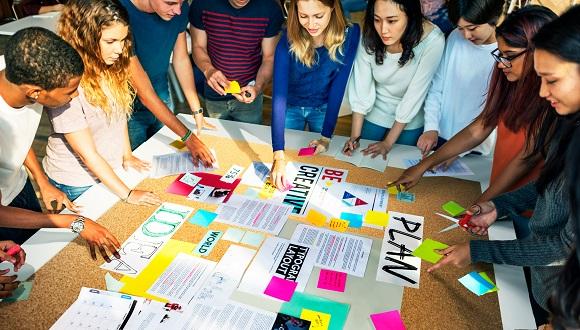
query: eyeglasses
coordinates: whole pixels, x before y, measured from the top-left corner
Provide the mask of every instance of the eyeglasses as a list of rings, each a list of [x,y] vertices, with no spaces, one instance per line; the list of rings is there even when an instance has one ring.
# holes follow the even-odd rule
[[[503,56],[501,52],[497,47],[496,49],[491,52],[491,54],[495,61],[502,64],[507,68],[511,68],[512,66],[511,62],[515,59],[526,53],[528,49],[514,55],[508,56]]]

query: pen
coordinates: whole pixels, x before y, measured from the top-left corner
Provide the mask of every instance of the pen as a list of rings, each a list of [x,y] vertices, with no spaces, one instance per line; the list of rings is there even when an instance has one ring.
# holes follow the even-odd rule
[[[361,138],[359,135],[354,141],[351,142],[354,144],[359,143],[359,142]],[[347,144],[344,149],[343,147],[343,152],[347,152],[346,151],[351,149],[348,143]],[[347,141],[350,142],[352,141]]]

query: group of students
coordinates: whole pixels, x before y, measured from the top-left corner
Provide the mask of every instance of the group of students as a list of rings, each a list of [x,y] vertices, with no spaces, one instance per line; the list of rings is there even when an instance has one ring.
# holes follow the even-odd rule
[[[362,29],[345,18],[339,0],[290,0],[285,28],[281,7],[276,0],[194,0],[190,6],[187,1],[139,0],[69,0],[58,22],[58,35],[38,27],[18,31],[6,44],[6,69],[0,73],[0,259],[22,266],[24,251],[12,258],[5,253],[13,244],[25,242],[39,227],[70,228],[87,240],[93,259],[97,249],[106,261],[120,246],[114,235],[90,219],[75,215],[43,214],[23,164],[37,183],[46,209],[79,209],[73,201],[91,186],[101,181],[124,202],[140,205],[158,205],[162,200],[152,192],[130,189],[114,172],[119,168],[145,170],[150,166],[131,153],[165,124],[183,140],[195,161],[210,165],[215,159],[198,136],[203,128],[213,128],[204,118],[204,112],[215,118],[262,124],[263,89],[273,79],[272,124],[273,165],[270,179],[280,189],[287,189],[284,128],[319,132],[322,136],[310,143],[319,154],[328,150],[345,94],[353,112],[351,135],[342,150],[348,155],[361,148],[360,139],[376,140],[360,151],[366,155],[386,157],[395,143],[418,146],[424,157],[419,164],[405,171],[392,185],[407,189],[415,186],[425,171],[469,153],[484,154],[494,153],[490,186],[470,208],[473,233],[484,235],[496,219],[513,219],[519,239],[508,241],[486,241],[476,240],[440,251],[446,256],[429,271],[451,264],[462,267],[472,262],[500,263],[530,267],[533,297],[543,310],[552,309],[554,325],[578,324],[579,281],[577,274],[580,255],[572,253],[579,224],[578,155],[573,146],[580,142],[580,6],[574,6],[560,17],[543,6],[527,6],[501,19],[503,0],[457,0],[449,3],[455,29],[447,36],[423,16],[420,0],[368,0]],[[168,77],[168,65],[172,65],[197,124],[197,132],[190,131],[174,116]],[[44,106],[53,128],[41,167],[31,147]],[[191,22],[192,57],[204,80],[202,108],[187,47],[187,24]],[[8,296],[18,285],[13,276],[0,276],[0,297]],[[241,93],[226,93],[233,80],[241,84]],[[564,272],[561,265],[571,254]]]

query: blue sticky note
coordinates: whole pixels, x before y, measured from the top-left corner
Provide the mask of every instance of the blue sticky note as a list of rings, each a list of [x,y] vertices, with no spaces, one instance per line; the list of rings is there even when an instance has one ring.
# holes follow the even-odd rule
[[[494,287],[480,275],[476,272],[471,272],[457,280],[462,284],[469,290],[478,296],[481,296],[487,293]]]
[[[32,282],[21,282],[18,288],[17,288],[12,292],[12,296],[7,298],[3,299],[3,302],[8,303],[13,303],[19,301],[28,300],[30,293],[31,290],[33,285]]]
[[[346,212],[342,212],[340,218],[341,219],[349,221],[349,227],[354,228],[359,228],[362,226],[363,220],[363,216],[360,214],[350,213]]]
[[[199,209],[195,215],[189,219],[190,224],[198,225],[204,227],[208,227],[211,222],[217,217],[217,214],[213,212],[208,211],[201,209]]]
[[[255,247],[259,247],[264,239],[266,237],[262,234],[249,231],[247,231],[239,243],[249,245]]]

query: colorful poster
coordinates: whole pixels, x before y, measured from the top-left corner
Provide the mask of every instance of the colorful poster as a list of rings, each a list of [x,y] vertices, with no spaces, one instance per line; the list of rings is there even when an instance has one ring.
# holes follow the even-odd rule
[[[179,195],[186,196],[188,199],[206,203],[217,204],[224,203],[228,201],[236,187],[240,183],[240,179],[236,179],[231,184],[220,180],[222,176],[208,173],[197,172],[193,174],[201,179],[193,187],[188,183],[184,183],[182,179],[186,174],[179,175],[173,183],[167,188],[167,192]]]

